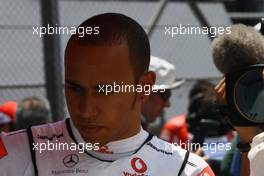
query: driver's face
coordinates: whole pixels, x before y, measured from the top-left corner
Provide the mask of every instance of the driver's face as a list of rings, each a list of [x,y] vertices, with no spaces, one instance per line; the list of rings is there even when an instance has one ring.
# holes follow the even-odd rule
[[[85,141],[94,143],[98,142],[102,145],[112,141],[125,138],[134,135],[140,127],[140,122],[139,115],[140,111],[138,103],[139,98],[136,98],[136,94],[133,92],[121,93],[111,93],[107,95],[103,93],[99,93],[99,86],[116,83],[133,85],[135,84],[133,68],[129,60],[129,53],[127,45],[123,44],[108,46],[95,46],[79,45],[76,41],[72,41],[69,48],[69,51],[65,57],[65,93],[68,109],[74,124]],[[135,107],[133,104],[135,100]]]

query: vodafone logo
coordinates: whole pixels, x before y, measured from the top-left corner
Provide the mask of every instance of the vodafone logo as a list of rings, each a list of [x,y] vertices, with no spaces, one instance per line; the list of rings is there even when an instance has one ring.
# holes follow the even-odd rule
[[[147,166],[144,161],[140,158],[138,157],[136,157],[131,160],[131,165],[134,171],[138,173],[142,173],[146,172],[147,168]]]

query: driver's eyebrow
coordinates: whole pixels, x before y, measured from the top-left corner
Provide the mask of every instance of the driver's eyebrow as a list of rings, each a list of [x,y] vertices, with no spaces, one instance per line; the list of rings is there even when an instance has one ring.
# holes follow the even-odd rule
[[[65,84],[67,84],[74,87],[83,88],[82,86],[77,83],[74,82],[70,80],[65,80]]]

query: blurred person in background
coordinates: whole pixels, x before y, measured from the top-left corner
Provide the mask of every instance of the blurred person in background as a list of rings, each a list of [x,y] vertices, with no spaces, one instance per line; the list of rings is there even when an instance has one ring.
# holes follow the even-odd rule
[[[8,116],[11,120],[11,122],[9,124],[9,131],[13,131],[14,130],[14,126],[16,122],[16,116],[17,102],[13,101],[8,101],[4,102],[4,103],[0,105],[0,112],[3,113]]]
[[[177,144],[178,145],[185,149],[187,149],[188,144],[192,138],[192,135],[189,133],[186,121],[186,114],[182,114],[170,118],[166,123],[162,129],[162,131],[160,135],[161,138],[171,143]],[[189,101],[191,101],[194,96],[198,94],[202,94],[207,91],[214,90],[214,85],[211,83],[205,80],[201,80],[195,83],[195,84],[190,91],[189,96]],[[192,111],[197,111],[199,107],[198,105],[197,109],[193,109]]]
[[[214,85],[208,83],[208,87],[202,91],[193,95],[190,102],[188,109],[187,121],[188,127],[189,132],[194,136],[191,142],[191,149],[197,154],[204,157],[210,165],[213,170],[216,174],[220,174],[221,165],[221,161],[227,151],[231,149],[231,142],[233,138],[233,133],[230,127],[225,123],[221,117],[220,113],[216,110],[215,103],[216,98],[214,92]]]
[[[189,100],[190,100],[195,96],[199,94],[202,94],[209,91],[210,92],[214,91],[214,87],[215,85],[209,81],[207,80],[200,80],[196,82],[191,89],[189,95]]]
[[[176,81],[176,73],[175,66],[164,59],[158,58],[160,57],[151,56],[149,70],[155,72],[156,74],[155,92],[152,92],[148,99],[143,103],[142,108],[142,115],[141,119],[142,121],[142,125],[144,129],[150,131],[156,135],[160,135],[160,125],[163,125],[162,122],[156,130],[150,129],[149,128],[149,124],[156,121],[159,116],[162,119],[161,122],[163,121],[164,111],[165,108],[169,108],[170,106],[170,102],[171,92],[172,90],[180,87],[184,82],[183,80],[181,81]]]
[[[35,125],[47,124],[45,123],[51,122],[51,111],[50,106],[48,100],[42,97],[32,96],[33,97],[28,97],[23,99],[22,101],[18,103],[16,115],[16,119],[15,128],[16,130],[25,129]]]
[[[0,112],[0,134],[3,130],[3,132],[9,132],[10,130],[10,123],[12,122],[10,118],[10,117],[5,114]]]

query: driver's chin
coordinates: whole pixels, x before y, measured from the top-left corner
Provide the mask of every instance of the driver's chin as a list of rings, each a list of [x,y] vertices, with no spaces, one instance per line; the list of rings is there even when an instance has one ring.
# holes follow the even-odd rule
[[[108,138],[106,134],[102,133],[98,134],[100,133],[94,134],[88,134],[81,132],[81,135],[85,142],[87,143],[96,144],[94,143],[99,143],[100,147],[102,145],[106,145],[104,144],[108,143]]]

